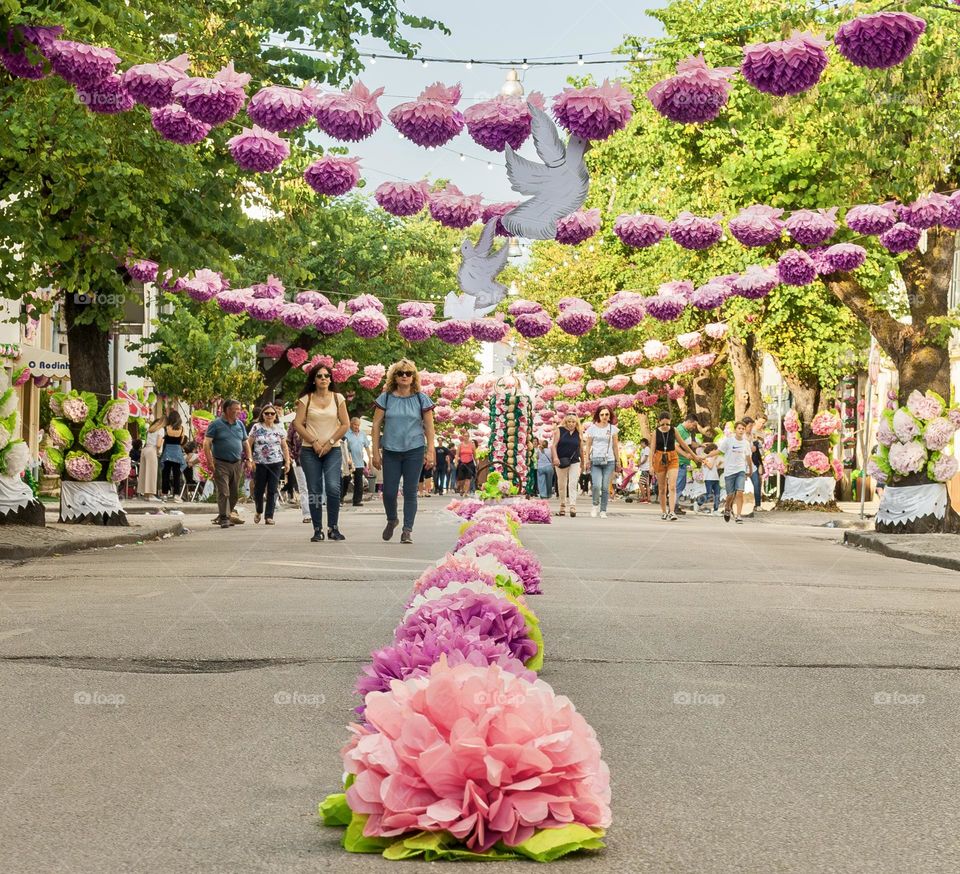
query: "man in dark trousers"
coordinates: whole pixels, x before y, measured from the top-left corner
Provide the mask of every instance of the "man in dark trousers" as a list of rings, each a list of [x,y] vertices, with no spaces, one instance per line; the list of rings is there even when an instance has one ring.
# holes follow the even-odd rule
[[[443,495],[447,486],[451,460],[452,460],[452,451],[438,440],[436,447],[436,455],[434,479],[435,485],[435,490],[438,495]]]
[[[244,455],[247,432],[245,426],[239,421],[240,401],[226,400],[223,405],[221,416],[210,424],[204,436],[203,450],[213,471],[213,478],[217,494],[218,514],[214,522],[224,529],[243,522],[235,510],[244,476]],[[247,470],[253,469],[252,459],[246,459]]]

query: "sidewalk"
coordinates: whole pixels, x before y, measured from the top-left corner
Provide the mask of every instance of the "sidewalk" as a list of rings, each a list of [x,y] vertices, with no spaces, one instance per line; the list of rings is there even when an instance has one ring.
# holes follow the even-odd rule
[[[949,534],[886,534],[869,531],[846,531],[844,535],[844,544],[875,552],[881,555],[960,571],[960,537]]]

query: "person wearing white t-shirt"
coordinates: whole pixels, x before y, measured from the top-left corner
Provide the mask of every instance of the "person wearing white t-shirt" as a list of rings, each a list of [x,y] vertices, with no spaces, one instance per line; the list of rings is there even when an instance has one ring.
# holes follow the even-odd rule
[[[607,508],[611,478],[618,465],[619,454],[618,431],[612,412],[608,407],[602,407],[597,410],[593,418],[593,422],[586,431],[586,454],[591,463],[592,495],[593,505],[591,515],[595,517],[607,518]]]
[[[729,522],[734,503],[736,507],[735,522],[742,523],[743,496],[746,478],[752,472],[751,444],[746,435],[746,424],[742,421],[738,421],[735,426],[735,435],[722,438],[717,448],[723,454],[725,479],[726,498],[724,510],[724,520]]]
[[[719,515],[720,489],[720,457],[717,445],[711,442],[703,446],[699,458],[702,468],[705,494],[697,500],[703,512],[717,516]],[[708,505],[712,503],[712,510]]]

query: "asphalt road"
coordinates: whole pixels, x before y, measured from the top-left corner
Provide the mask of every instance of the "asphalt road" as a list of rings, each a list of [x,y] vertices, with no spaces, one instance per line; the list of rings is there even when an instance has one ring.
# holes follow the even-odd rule
[[[604,853],[555,863],[575,872],[891,872],[917,874],[960,871],[960,728],[960,573],[843,548],[838,531],[757,521],[738,526],[707,517],[666,524],[653,510],[616,507],[607,521],[581,516],[522,531],[545,565],[544,595],[533,600],[547,640],[543,678],[572,699],[599,733],[612,774],[614,821]],[[379,541],[381,518],[373,508],[345,511],[346,543],[311,544],[297,511],[284,511],[273,529],[250,524],[224,531],[190,518],[194,532],[172,541],[0,566],[0,844],[5,874],[56,872],[357,872],[392,870],[381,857],[344,854],[336,831],[317,827],[315,803],[338,786],[354,679],[368,651],[388,641],[414,577],[453,544],[456,525],[436,497],[424,503],[413,547]]]

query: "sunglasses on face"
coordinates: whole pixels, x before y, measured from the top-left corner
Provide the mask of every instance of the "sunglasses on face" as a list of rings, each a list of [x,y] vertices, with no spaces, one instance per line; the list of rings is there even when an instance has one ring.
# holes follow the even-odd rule
[[[265,411],[263,414],[264,417],[274,417],[276,416],[276,412],[274,411]]]
[[[405,370],[400,370],[395,373],[399,377],[411,377],[415,374],[413,371]]]
[[[323,379],[328,380],[331,378],[329,374],[325,373],[318,373],[315,378],[318,379]]]

